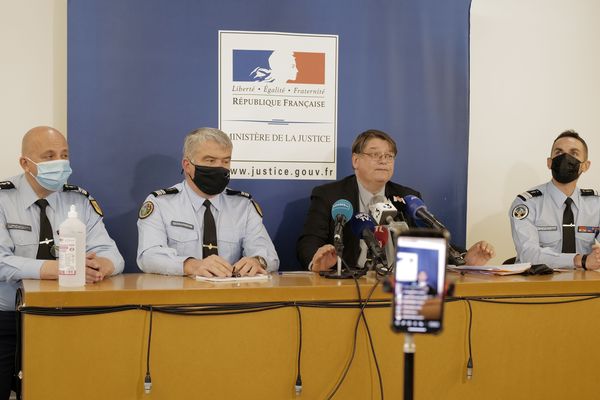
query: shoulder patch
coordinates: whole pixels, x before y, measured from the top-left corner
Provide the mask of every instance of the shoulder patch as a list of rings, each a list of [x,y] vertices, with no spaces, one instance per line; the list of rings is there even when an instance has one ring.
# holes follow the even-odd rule
[[[599,195],[597,190],[591,189],[580,189],[580,195],[583,196],[594,196],[598,197]]]
[[[10,189],[14,189],[15,188],[14,184],[10,181],[4,181],[0,182],[0,190]]]
[[[522,193],[517,196],[518,197],[522,199],[523,201],[527,201],[529,199],[536,197],[542,196],[543,194],[540,190],[536,189],[532,190],[530,190]]]
[[[529,211],[527,206],[523,204],[518,204],[520,205],[515,206],[512,211],[512,216],[517,219],[520,220],[526,218],[529,212]]]
[[[231,196],[236,195],[244,197],[251,201],[252,204],[257,212],[262,219],[263,216],[263,212],[261,208],[258,203],[254,200],[252,199],[252,195],[246,192],[229,189],[226,189],[226,194]]]
[[[179,190],[177,188],[173,187],[170,188],[162,189],[155,191],[154,191],[150,193],[156,197],[163,195],[170,194],[175,194],[179,193]]]
[[[77,192],[87,197],[90,203],[90,204],[94,210],[99,216],[103,217],[103,212],[100,207],[98,203],[94,198],[94,197],[90,195],[88,191],[78,186],[69,184],[65,184],[64,186],[63,184],[63,191],[68,192]]]
[[[154,205],[151,201],[148,201],[144,202],[139,211],[138,214],[139,219],[144,219],[150,216],[154,210]]]

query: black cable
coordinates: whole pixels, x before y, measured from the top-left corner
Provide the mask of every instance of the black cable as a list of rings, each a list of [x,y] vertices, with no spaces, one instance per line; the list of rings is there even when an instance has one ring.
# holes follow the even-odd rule
[[[25,314],[47,316],[80,316],[100,314],[111,313],[142,309],[147,309],[147,306],[135,305],[125,305],[121,306],[101,307],[45,307],[25,306],[21,306],[17,309],[20,313]]]
[[[473,315],[471,305],[469,300],[465,300],[468,306],[469,313],[468,334],[468,348],[469,356],[467,364],[467,378],[468,380],[472,379],[473,369],[472,346],[471,340],[472,326],[472,317]]]
[[[577,298],[576,301],[582,301],[600,298],[600,293],[596,292],[590,293],[572,293],[550,294],[522,295],[510,295],[476,296],[462,296],[458,297],[454,296],[450,296],[446,297],[445,301],[448,302],[462,301],[467,300],[476,301],[503,302],[500,300],[523,299],[558,298]],[[525,302],[521,303],[526,305],[531,304],[558,304],[564,302],[571,302],[574,300],[563,300],[559,301],[546,303],[542,302],[537,303]],[[509,304],[516,304],[519,302],[512,302]]]
[[[359,324],[361,319],[362,313],[367,304],[375,289],[378,285],[380,281],[378,280],[372,287],[369,292],[365,302],[360,305],[359,313],[356,320],[354,331],[353,343],[350,357],[346,364],[341,376],[330,394],[327,399],[331,400],[340,388],[346,377],[352,364],[355,355],[356,349],[358,329]],[[362,300],[359,301],[362,302]]]
[[[544,305],[563,304],[580,302],[585,301],[594,300],[600,298],[600,295],[596,296],[589,296],[581,298],[565,300],[553,301],[528,302],[522,301],[509,301],[497,300],[482,298],[472,298],[467,300],[478,302],[497,304],[525,305]]]
[[[297,368],[297,376],[295,386],[295,392],[297,396],[301,394],[302,390],[301,367],[302,343],[302,319],[300,307],[298,305],[294,305],[297,312],[298,318],[298,345]]]
[[[503,296],[495,299],[487,297],[474,297],[452,298],[448,299],[449,302],[464,300],[468,307],[468,331],[467,335],[468,339],[468,351],[469,357],[467,363],[467,370],[466,374],[467,380],[472,380],[474,364],[472,353],[472,326],[473,312],[471,304],[471,301],[485,303],[507,305],[525,305],[527,306],[565,304],[594,300],[600,298],[600,294],[586,294],[584,295],[572,295],[575,297],[579,297],[574,299],[546,301],[537,301],[533,302],[529,301],[512,301],[509,299],[520,298],[533,299],[537,298],[560,297],[572,297],[571,295],[535,295],[513,296]]]
[[[147,355],[146,368],[147,366],[146,374],[144,380],[144,393],[149,394],[152,388],[152,384],[150,372],[150,358],[151,340],[152,336],[153,318],[153,309],[151,305],[149,308],[150,317],[149,322],[148,344],[147,349]]]
[[[384,395],[382,375],[380,369],[373,342],[372,337],[366,316],[364,313],[363,309],[361,309],[361,313],[362,319],[366,329],[371,351],[375,363],[378,379],[380,394],[382,400],[384,400]],[[359,302],[362,302],[359,283],[357,279],[354,279],[355,285],[356,285]],[[373,286],[377,286],[380,281],[381,280],[377,280],[376,284]],[[366,299],[365,304],[370,300]]]

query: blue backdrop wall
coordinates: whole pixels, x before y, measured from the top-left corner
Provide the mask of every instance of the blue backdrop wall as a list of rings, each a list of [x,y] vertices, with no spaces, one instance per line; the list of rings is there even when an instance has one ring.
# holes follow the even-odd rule
[[[182,142],[186,133],[199,126],[218,126],[218,30],[274,31],[339,35],[338,178],[352,174],[350,148],[355,135],[369,128],[384,130],[392,135],[400,147],[393,180],[421,191],[428,206],[451,230],[455,244],[465,244],[468,133],[468,78],[469,0],[399,0],[391,1],[336,0],[320,1],[222,0],[218,2],[193,0],[78,0],[68,2],[68,133],[74,172],[71,182],[85,187],[98,199],[105,212],[105,223],[126,259],[126,272],[136,272],[137,214],[140,205],[150,191],[170,186],[182,180],[180,164]],[[296,269],[295,242],[303,224],[312,187],[323,181],[247,180],[234,180],[229,187],[251,192],[265,211],[264,221],[279,253],[282,269]]]

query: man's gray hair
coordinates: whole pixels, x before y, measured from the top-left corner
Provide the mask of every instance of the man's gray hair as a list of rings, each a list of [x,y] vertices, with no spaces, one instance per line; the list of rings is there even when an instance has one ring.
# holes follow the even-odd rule
[[[208,127],[203,127],[194,130],[186,135],[183,148],[183,157],[191,160],[195,151],[199,145],[209,140],[211,140],[229,149],[233,147],[233,145],[228,135],[219,129]]]

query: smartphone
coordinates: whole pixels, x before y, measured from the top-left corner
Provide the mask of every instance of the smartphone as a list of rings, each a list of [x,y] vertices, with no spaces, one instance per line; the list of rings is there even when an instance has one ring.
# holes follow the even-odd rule
[[[437,333],[442,330],[443,312],[443,305],[445,293],[445,276],[449,235],[447,231],[442,231],[427,229],[412,228],[397,237],[396,250],[396,261],[394,270],[393,283],[392,329],[397,332],[420,333]]]

